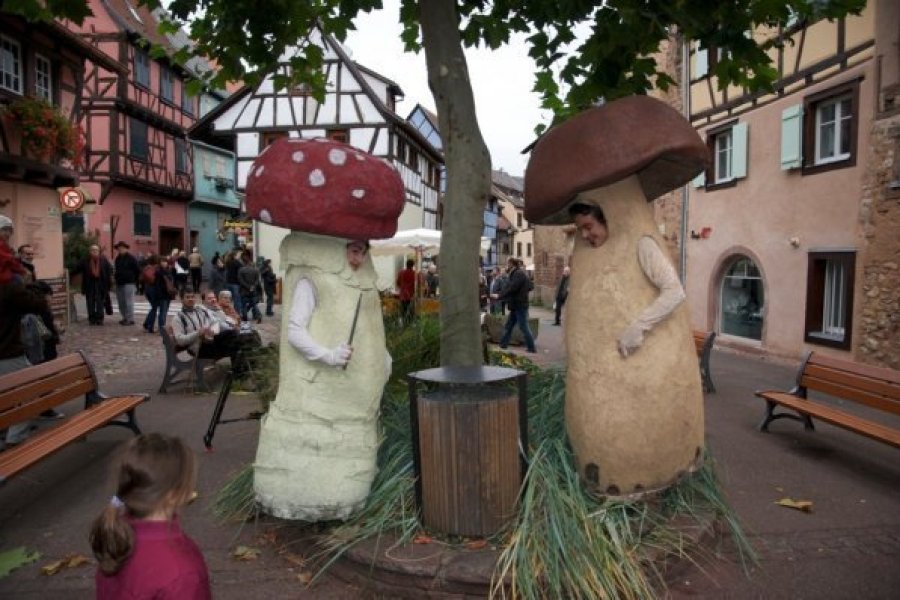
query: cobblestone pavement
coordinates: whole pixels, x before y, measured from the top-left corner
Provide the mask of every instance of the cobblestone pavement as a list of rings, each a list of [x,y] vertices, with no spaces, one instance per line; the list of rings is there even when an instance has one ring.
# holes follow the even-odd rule
[[[733,544],[725,540],[708,549],[708,558],[680,573],[669,594],[671,598],[896,598],[900,596],[900,466],[895,449],[821,423],[813,434],[791,421],[778,421],[767,435],[755,430],[764,408],[752,391],[762,388],[790,388],[795,367],[716,349],[710,364],[717,391],[705,398],[707,439],[729,500],[761,557],[758,565],[743,570]],[[165,431],[183,437],[199,455],[198,501],[185,510],[184,527],[201,546],[210,568],[215,598],[370,598],[370,593],[327,576],[309,590],[301,581],[307,572],[295,559],[306,551],[303,544],[283,546],[283,541],[297,536],[268,520],[240,526],[218,523],[209,510],[211,498],[236,471],[253,460],[259,423],[246,420],[218,427],[214,453],[205,453],[202,440],[216,400],[215,394],[193,394],[176,384],[168,394],[157,394],[165,358],[159,336],[146,334],[139,326],[119,326],[117,315],[107,318],[104,327],[88,326],[81,298],[80,320],[69,325],[60,352],[83,350],[95,365],[104,393],[148,392],[153,398],[138,409],[138,419],[144,431]],[[90,556],[86,533],[91,521],[107,501],[112,489],[107,479],[109,454],[130,434],[122,428],[105,428],[74,444],[0,486],[0,551],[23,545],[42,553],[42,559],[0,580],[0,598],[48,599],[93,598],[93,566],[83,566],[51,576],[40,575],[40,566],[75,552]],[[543,365],[565,364],[561,327],[553,327],[551,312],[538,308],[531,312],[540,319],[537,355],[526,355]],[[225,416],[240,417],[259,407],[253,394],[232,394]],[[280,326],[279,307],[274,318],[265,318],[259,329],[264,342],[276,340]],[[238,562],[230,554],[238,543],[262,550],[256,561]],[[812,513],[788,509],[774,503],[784,497],[813,501]],[[62,407],[67,413],[79,410],[79,401]],[[900,419],[885,419],[900,428]]]

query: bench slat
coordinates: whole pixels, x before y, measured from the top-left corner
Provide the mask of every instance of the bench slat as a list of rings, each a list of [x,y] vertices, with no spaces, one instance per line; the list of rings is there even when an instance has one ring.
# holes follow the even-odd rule
[[[756,392],[756,395],[767,400],[808,415],[842,428],[850,430],[875,440],[900,448],[900,431],[887,426],[876,423],[837,409],[833,408],[783,392],[772,391]]]
[[[0,480],[9,478],[47,456],[61,449],[70,443],[103,426],[113,419],[129,411],[149,398],[145,395],[109,398],[69,418],[58,426],[38,434],[19,445],[0,452]]]
[[[81,353],[72,353],[47,362],[32,366],[10,373],[4,375],[0,380],[0,396],[14,390],[32,381],[47,377],[59,371],[76,368],[80,365],[87,365],[86,361]]]
[[[887,412],[900,415],[900,401],[887,397],[871,393],[854,387],[850,380],[845,379],[846,384],[814,377],[803,376],[800,383],[808,388],[840,398],[853,401],[862,404]]]
[[[13,407],[0,413],[0,429],[5,428],[11,425],[35,418],[44,411],[60,405],[94,390],[95,386],[92,380],[82,380],[66,387],[58,389],[39,397],[28,398],[26,402],[18,406]]]
[[[840,359],[814,352],[810,357],[809,363],[839,370],[857,373],[866,377],[891,383],[895,385],[900,385],[900,371],[888,368],[873,366]]]
[[[842,386],[851,387],[873,396],[881,397],[889,401],[900,403],[900,383],[893,383],[880,378],[875,378],[867,375],[816,363],[807,365],[800,383],[815,390],[819,382],[832,383]]]
[[[14,389],[0,395],[0,411],[8,409],[17,405],[33,401],[53,391],[75,386],[89,385],[89,390],[96,387],[90,369],[85,365],[80,365],[75,367],[66,369],[37,379],[30,379]],[[73,397],[78,396],[74,393]]]

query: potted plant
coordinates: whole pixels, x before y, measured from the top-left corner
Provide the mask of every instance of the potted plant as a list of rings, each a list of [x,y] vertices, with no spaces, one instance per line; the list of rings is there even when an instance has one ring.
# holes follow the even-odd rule
[[[66,168],[77,169],[81,166],[85,145],[84,135],[80,125],[71,121],[55,106],[43,99],[32,96],[22,96],[4,108],[2,115],[12,124],[18,127],[21,140],[20,152],[24,155],[45,162],[56,164],[62,163]]]

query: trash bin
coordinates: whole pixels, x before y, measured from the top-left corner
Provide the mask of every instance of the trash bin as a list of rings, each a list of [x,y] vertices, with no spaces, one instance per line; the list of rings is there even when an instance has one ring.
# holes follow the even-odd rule
[[[427,527],[447,534],[485,538],[495,533],[515,514],[515,506],[526,468],[527,428],[527,374],[514,368],[477,367],[445,367],[409,373],[408,379],[415,468],[417,477],[416,492],[421,521]]]

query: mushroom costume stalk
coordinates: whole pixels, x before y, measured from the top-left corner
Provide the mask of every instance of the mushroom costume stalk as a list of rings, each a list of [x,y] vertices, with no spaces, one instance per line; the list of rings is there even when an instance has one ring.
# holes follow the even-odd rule
[[[529,221],[547,225],[604,219],[602,237],[595,239],[584,229],[576,238],[572,261],[565,336],[568,354],[566,424],[583,482],[597,493],[610,496],[636,496],[666,487],[694,467],[703,447],[703,400],[689,320],[683,292],[657,232],[648,201],[690,180],[707,164],[707,148],[684,118],[663,102],[642,96],[622,99],[584,112],[549,131],[535,147],[525,175],[525,214]]]
[[[384,161],[346,145],[325,140],[277,140],[256,160],[248,178],[247,203],[251,216],[295,230],[283,240],[280,250],[285,289],[278,392],[262,422],[254,472],[254,491],[263,511],[284,519],[314,521],[345,518],[363,505],[376,473],[378,407],[390,370],[375,272],[365,240],[392,237],[404,200],[404,187],[395,169]]]

